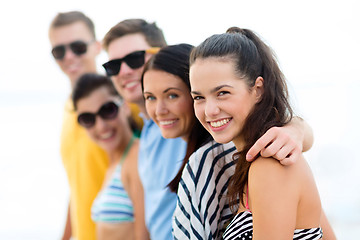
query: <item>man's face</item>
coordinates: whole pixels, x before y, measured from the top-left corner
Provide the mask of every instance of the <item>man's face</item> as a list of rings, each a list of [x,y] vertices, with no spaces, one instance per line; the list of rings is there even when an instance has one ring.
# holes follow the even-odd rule
[[[61,45],[66,45],[65,50],[65,56],[61,59],[56,59],[57,64],[58,64],[64,73],[68,76],[71,81],[71,85],[74,86],[75,82],[82,74],[92,72],[96,72],[96,56],[100,53],[101,47],[100,43],[95,40],[87,26],[83,22],[79,21],[68,25],[50,29],[49,33],[49,37],[52,48]],[[87,43],[87,49],[85,53],[78,55],[76,54],[70,49],[69,44],[75,41],[81,41]]]
[[[141,83],[141,77],[143,69],[143,66],[133,69],[130,67],[123,61],[120,66],[120,69],[118,74],[111,77],[116,88],[126,101],[128,102],[137,104],[144,107],[144,102],[142,94]],[[122,58],[133,52],[145,50],[150,48],[150,46],[143,35],[139,33],[134,34],[130,34],[116,39],[111,42],[108,47],[108,52],[109,60],[112,60]],[[145,62],[147,62],[151,56],[150,54],[145,54]]]

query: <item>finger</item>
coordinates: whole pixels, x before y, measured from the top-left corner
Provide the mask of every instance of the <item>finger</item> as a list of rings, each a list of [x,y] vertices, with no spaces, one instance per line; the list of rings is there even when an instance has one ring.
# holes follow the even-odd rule
[[[288,142],[283,146],[275,153],[272,155],[271,156],[276,159],[280,161],[285,159],[286,158],[291,154],[293,153],[296,147],[295,143],[292,143]]]
[[[289,154],[288,155],[288,156],[279,162],[283,165],[291,165],[295,163],[299,158],[301,154],[301,151],[300,150],[296,148],[296,149]]]
[[[274,156],[283,148],[284,144],[281,140],[280,138],[280,140],[276,138],[272,143],[261,150],[261,156],[265,157],[269,157]],[[285,156],[286,158],[286,155]]]
[[[291,165],[295,163],[295,159],[293,155],[288,155],[288,157],[284,158],[285,159],[279,161],[282,165],[286,166]]]
[[[273,136],[272,136],[269,134],[265,134],[255,142],[255,144],[251,147],[247,153],[246,158],[247,161],[251,161],[255,159],[253,158],[256,157],[259,153],[260,155],[261,150],[265,148],[267,145],[271,144],[273,140]]]

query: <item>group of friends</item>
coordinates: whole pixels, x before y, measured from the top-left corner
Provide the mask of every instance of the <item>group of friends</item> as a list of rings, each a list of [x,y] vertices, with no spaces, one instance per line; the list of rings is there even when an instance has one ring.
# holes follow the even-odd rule
[[[89,240],[94,239],[135,239],[139,240],[206,239],[337,239],[322,208],[318,191],[310,169],[302,153],[312,147],[313,139],[311,127],[294,113],[289,102],[286,81],[271,50],[254,31],[231,26],[225,33],[210,36],[197,46],[185,43],[167,45],[163,32],[155,23],[150,23],[142,19],[126,19],[113,26],[105,35],[101,42],[97,40],[93,21],[82,12],[72,11],[57,14],[49,26],[49,37],[55,61],[70,80],[72,92],[65,106],[61,140],[61,154],[70,187],[70,198],[63,239]],[[109,60],[102,64],[105,74],[97,73],[96,57],[104,48]]]

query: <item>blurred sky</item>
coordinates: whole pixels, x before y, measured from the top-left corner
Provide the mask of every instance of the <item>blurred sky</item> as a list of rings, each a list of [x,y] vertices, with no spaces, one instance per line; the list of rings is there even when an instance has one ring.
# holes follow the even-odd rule
[[[63,104],[69,93],[69,81],[57,66],[50,53],[50,45],[48,39],[48,28],[51,20],[60,11],[80,10],[93,19],[99,40],[116,23],[127,18],[143,18],[149,21],[155,21],[164,32],[169,44],[186,43],[196,45],[212,34],[224,32],[229,26],[237,26],[254,30],[272,47],[288,80],[293,102],[297,111],[313,128],[315,139],[314,146],[306,155],[316,177],[324,208],[340,239],[350,239],[360,226],[360,160],[357,150],[359,146],[360,98],[359,56],[360,52],[360,8],[357,0],[331,1],[285,1],[197,0],[167,1],[112,1],[68,0],[57,1],[29,0],[0,2],[0,165],[0,239],[36,239],[58,239],[63,225],[68,194],[65,172],[62,167],[58,148]],[[98,58],[99,71],[104,72],[100,65],[108,59],[104,51]]]

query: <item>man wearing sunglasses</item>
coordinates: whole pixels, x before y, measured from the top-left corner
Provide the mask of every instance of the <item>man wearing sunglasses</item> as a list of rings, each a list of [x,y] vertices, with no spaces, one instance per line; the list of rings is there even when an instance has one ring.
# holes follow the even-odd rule
[[[96,238],[95,231],[95,224],[91,221],[90,211],[92,203],[101,187],[105,172],[108,165],[108,159],[104,151],[94,143],[90,139],[83,128],[81,128],[77,122],[76,114],[72,109],[72,103],[69,99],[65,108],[63,125],[61,137],[61,156],[68,178],[70,190],[70,200],[67,219],[62,240],[74,237],[79,240],[90,240]],[[74,11],[74,12],[59,13],[53,20],[50,25],[49,32],[49,37],[52,48],[51,52],[56,62],[69,79],[72,88],[78,78],[85,73],[96,73],[96,58],[101,50],[101,45],[96,39],[94,25],[92,21],[82,13]]]

